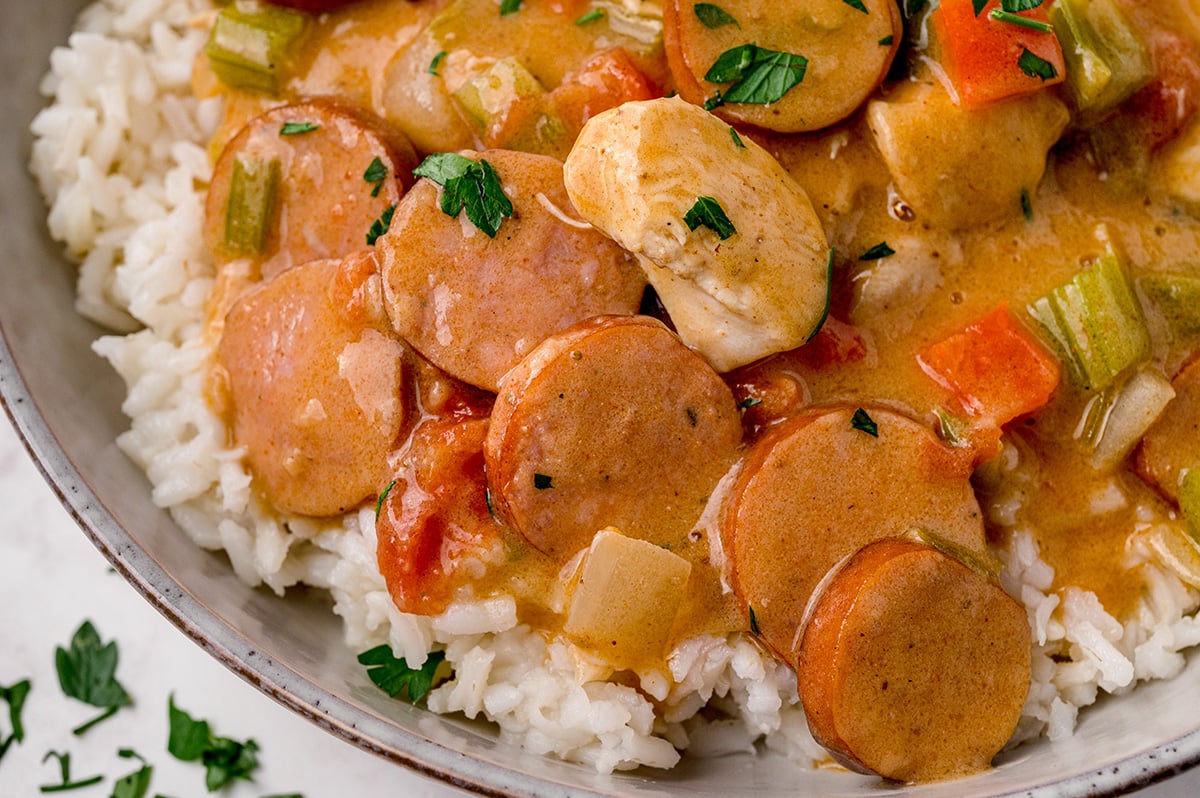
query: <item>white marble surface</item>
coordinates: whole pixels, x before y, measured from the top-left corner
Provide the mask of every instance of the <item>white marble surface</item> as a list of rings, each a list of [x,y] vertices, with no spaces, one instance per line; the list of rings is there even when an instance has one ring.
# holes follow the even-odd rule
[[[95,798],[110,796],[115,779],[136,769],[133,761],[117,757],[118,748],[132,748],[155,767],[148,796],[188,797],[205,795],[203,767],[174,760],[166,751],[168,696],[194,716],[208,719],[215,734],[241,740],[252,737],[260,745],[260,765],[253,782],[240,782],[219,794],[228,798],[253,798],[298,793],[307,798],[339,798],[343,796],[402,796],[406,798],[452,798],[467,794],[364,753],[278,705],[223,668],[178,631],[117,576],[64,511],[27,456],[10,425],[0,421],[0,687],[28,677],[34,685],[23,714],[26,737],[0,761],[0,797],[13,798],[40,795],[39,786],[60,781],[56,761],[41,762],[49,750],[70,751],[73,778],[104,774],[104,782],[65,795]],[[97,714],[93,708],[62,696],[54,666],[55,646],[65,645],[84,618],[92,621],[104,639],[117,641],[121,657],[117,675],[136,703],[79,738],[69,730]],[[1200,771],[1193,771],[1138,793],[1147,798],[1192,798],[1200,793]],[[0,705],[0,737],[9,731],[7,707]]]

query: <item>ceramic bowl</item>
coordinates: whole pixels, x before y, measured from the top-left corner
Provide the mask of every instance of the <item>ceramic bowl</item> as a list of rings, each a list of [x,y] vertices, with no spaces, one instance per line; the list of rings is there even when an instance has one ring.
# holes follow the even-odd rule
[[[1076,737],[1068,742],[1027,744],[1002,757],[996,769],[963,781],[904,789],[841,773],[804,771],[769,753],[686,761],[671,772],[642,771],[605,777],[580,766],[530,755],[497,739],[493,727],[435,714],[389,699],[372,686],[341,639],[340,622],[319,595],[282,599],[240,583],[223,557],[198,550],[151,500],[148,480],[113,444],[126,423],[119,409],[124,390],[119,379],[88,346],[101,331],[73,311],[74,270],[45,232],[43,203],[26,168],[30,139],[26,127],[43,102],[36,91],[53,46],[65,41],[80,2],[11,1],[0,34],[0,181],[0,239],[6,248],[0,278],[0,398],[41,469],[83,530],[132,586],[200,646],[259,689],[324,728],[365,749],[464,788],[491,795],[678,796],[912,795],[917,796],[1081,796],[1120,793],[1167,776],[1200,761],[1200,663],[1194,659],[1178,680],[1141,686],[1134,696],[1105,701],[1083,713]]]

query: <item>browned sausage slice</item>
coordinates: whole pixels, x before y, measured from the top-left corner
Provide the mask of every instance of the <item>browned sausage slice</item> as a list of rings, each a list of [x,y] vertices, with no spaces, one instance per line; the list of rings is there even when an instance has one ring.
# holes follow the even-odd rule
[[[551,157],[497,149],[473,156],[487,161],[496,171],[514,210],[492,239],[472,225],[463,212],[454,218],[441,211],[438,186],[426,178],[418,182],[398,206],[388,234],[378,242],[389,312],[398,333],[430,361],[454,377],[494,392],[502,376],[546,337],[584,319],[603,314],[631,314],[637,311],[646,281],[641,271],[622,248],[589,226],[571,221],[573,211],[563,185],[562,163]]]
[[[393,334],[382,307],[377,265],[370,251],[357,253],[342,261],[313,261],[290,269],[243,295],[227,315],[218,351],[219,371],[228,390],[235,442],[246,449],[246,461],[259,487],[274,506],[283,511],[316,516],[340,514],[375,494],[388,472],[388,456],[407,423],[409,399],[405,386],[405,347]]]
[[[718,94],[727,95],[736,83],[712,83],[705,77],[723,53],[749,44],[807,59],[802,80],[775,102],[731,102],[717,107],[714,112],[728,121],[745,123],[780,132],[814,131],[831,125],[852,114],[882,82],[898,49],[902,33],[902,18],[895,0],[864,0],[860,4],[841,0],[806,0],[802,2],[764,2],[760,0],[725,0],[718,5],[724,16],[714,19],[711,4],[682,0],[669,0],[663,4],[665,50],[678,93],[686,100],[701,106]]]
[[[1143,438],[1136,461],[1139,474],[1166,497],[1178,504],[1180,497],[1180,480],[1187,469],[1200,469],[1200,358],[1193,361],[1176,375],[1172,383],[1176,393],[1159,418]]]
[[[1019,720],[1030,682],[1031,640],[1025,611],[993,581],[938,550],[904,539],[890,538],[865,546],[840,569],[817,599],[798,654],[799,691],[814,738],[847,767],[907,783],[939,780],[982,771],[1011,737]]]
[[[290,266],[318,259],[339,258],[366,247],[367,232],[386,209],[397,203],[418,161],[406,138],[360,113],[327,100],[314,100],[273,109],[251,120],[225,147],[215,167],[206,205],[205,233],[208,246],[223,261],[247,256],[258,264],[264,280]]]
[[[682,546],[718,480],[734,462],[741,435],[740,419],[731,392],[716,373],[662,324],[645,316],[592,319],[546,340],[502,380],[485,448],[489,481],[495,506],[537,550],[564,560],[586,546],[598,530],[612,525],[628,536],[675,548]]]
[[[939,441],[931,429],[891,409],[873,406],[864,409],[847,406],[813,410],[779,426],[759,440],[747,454],[729,496],[721,529],[732,589],[753,612],[763,638],[787,663],[795,665],[797,638],[807,603],[819,583],[834,566],[869,542],[920,529],[974,552],[987,553],[980,509],[969,481],[969,464]]]

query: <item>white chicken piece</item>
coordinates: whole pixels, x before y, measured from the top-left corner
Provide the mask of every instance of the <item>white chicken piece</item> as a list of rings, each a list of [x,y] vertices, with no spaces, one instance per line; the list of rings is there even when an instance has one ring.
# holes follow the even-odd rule
[[[822,226],[803,187],[766,151],[703,109],[676,98],[627,103],[589,119],[566,161],[563,172],[568,195],[580,215],[636,256],[685,343],[721,372],[805,343],[818,330],[827,309],[831,255]],[[713,200],[734,228],[724,239],[712,227],[685,221],[702,197]]]

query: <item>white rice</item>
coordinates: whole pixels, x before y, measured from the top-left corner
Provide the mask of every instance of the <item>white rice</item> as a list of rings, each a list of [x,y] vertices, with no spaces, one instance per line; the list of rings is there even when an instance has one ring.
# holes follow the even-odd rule
[[[432,650],[444,650],[455,675],[427,697],[430,709],[492,719],[503,737],[533,751],[589,764],[603,772],[640,766],[671,767],[685,748],[704,756],[752,750],[758,740],[804,764],[828,761],[809,735],[798,703],[794,674],[742,634],[685,641],[668,658],[669,673],[643,673],[639,689],[604,681],[610,670],[563,639],[549,639],[517,622],[515,603],[507,599],[457,604],[435,619],[398,612],[377,569],[372,508],[331,521],[291,519],[284,523],[255,502],[240,451],[227,448],[225,427],[204,402],[204,304],[215,274],[201,237],[205,186],[211,171],[206,145],[221,119],[219,101],[193,99],[188,81],[205,33],[191,22],[208,8],[206,0],[103,0],[85,9],[67,46],[55,50],[42,89],[52,103],[31,123],[35,138],[31,166],[49,205],[49,231],[80,264],[78,311],[115,331],[94,344],[129,386],[123,409],[132,424],[118,444],[148,473],[154,498],[202,548],[225,551],[239,578],[280,592],[301,583],[327,589],[344,624],[346,641],[355,651],[386,642],[412,665],[423,663]],[[1200,643],[1196,594],[1134,545],[1128,565],[1146,570],[1150,595],[1132,620],[1122,626],[1084,591],[1050,592],[1054,573],[1040,558],[1029,531],[1013,527],[1023,465],[1015,447],[1005,450],[1013,494],[992,506],[992,521],[1012,531],[1002,576],[1004,587],[1027,607],[1034,638],[1034,680],[1014,743],[1046,733],[1053,741],[1071,734],[1078,711],[1104,693],[1125,693],[1139,680],[1172,677],[1183,668],[1182,649]]]

